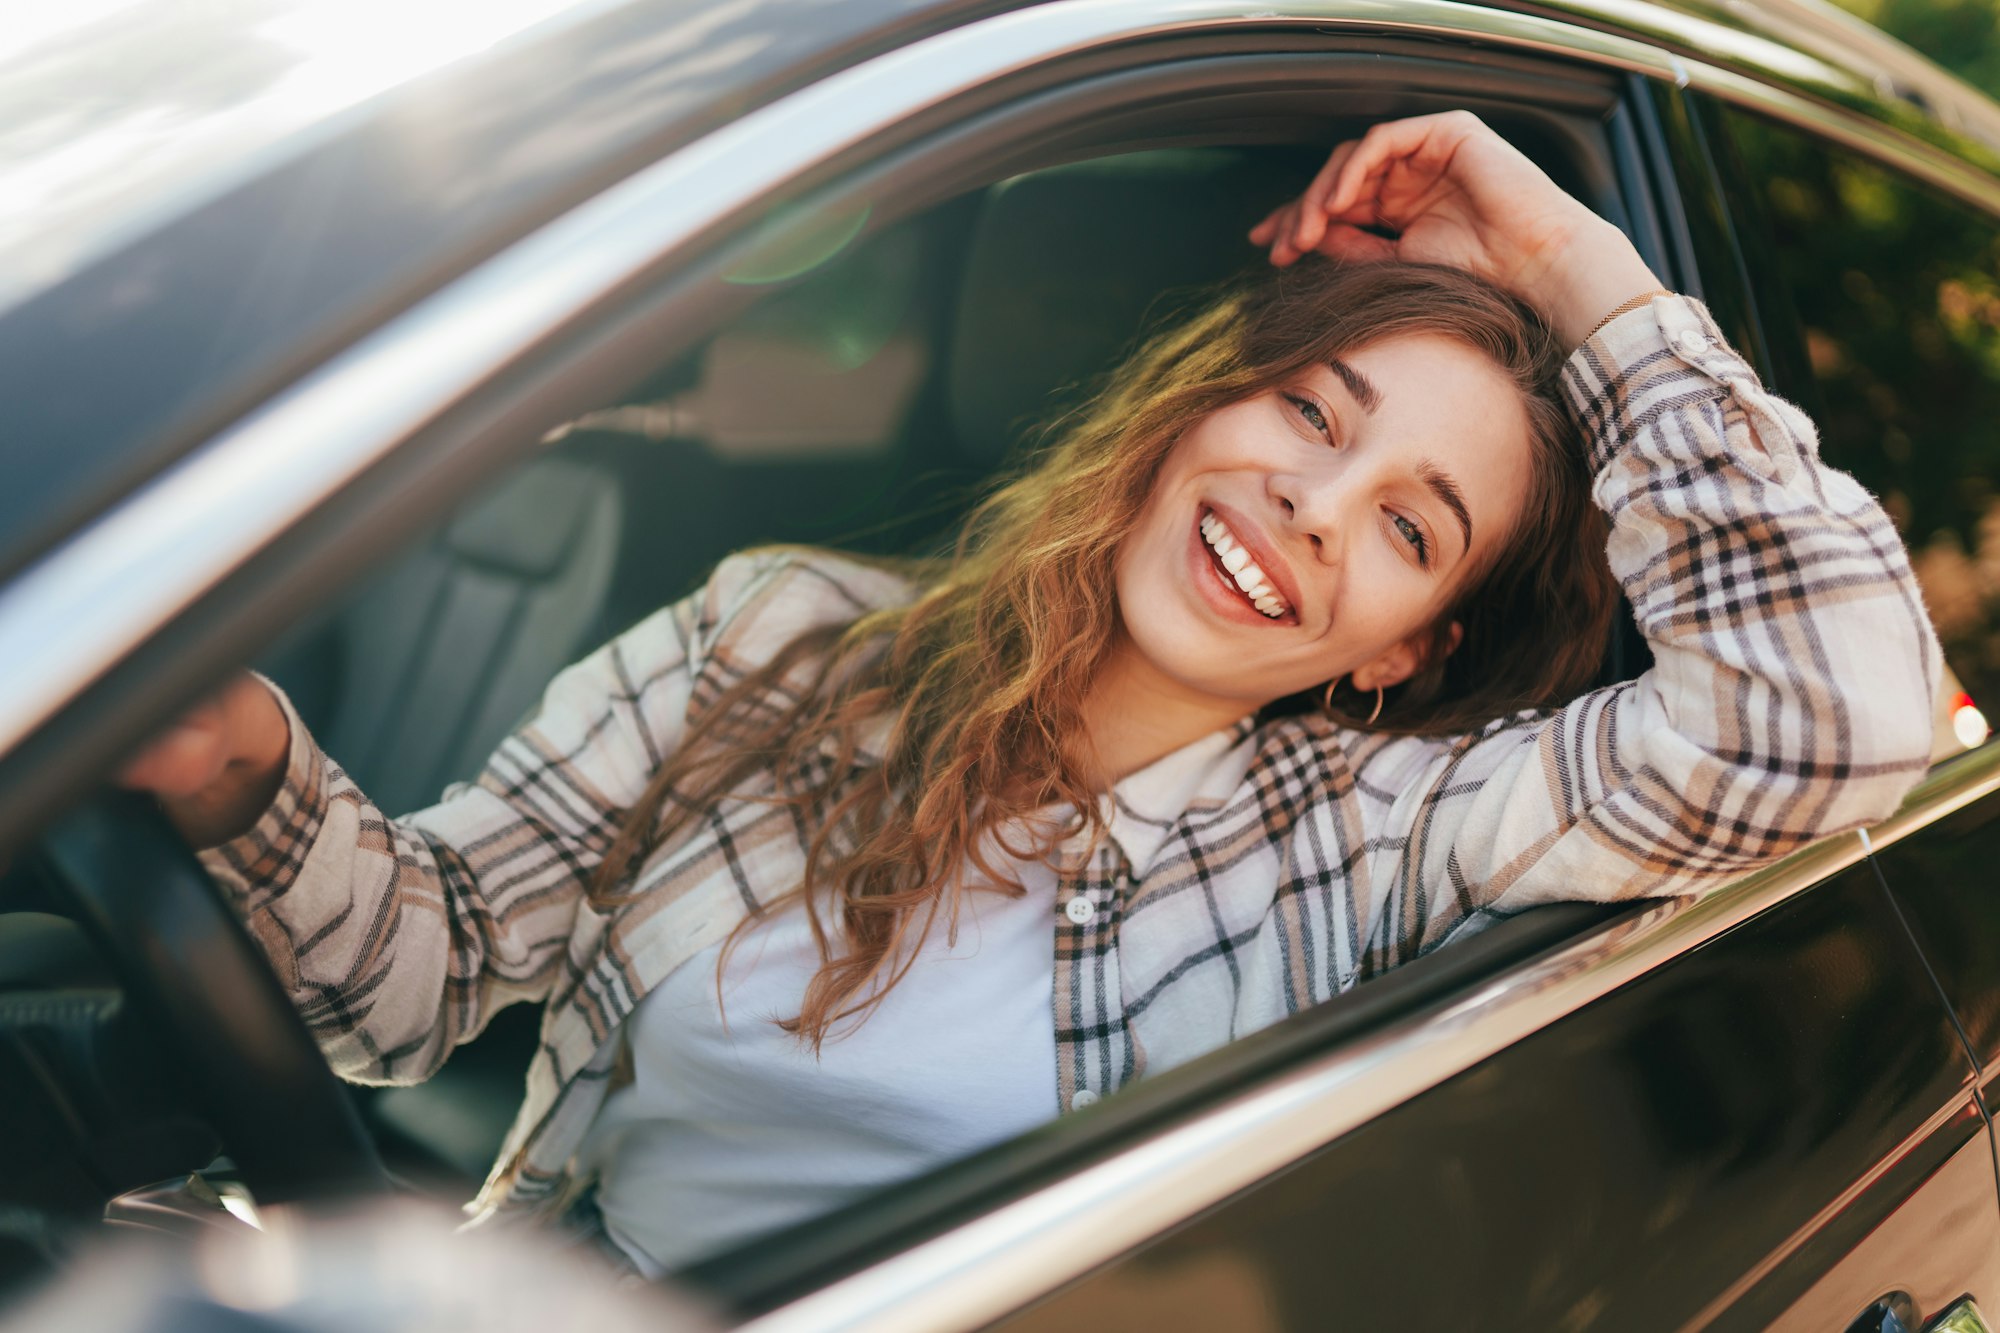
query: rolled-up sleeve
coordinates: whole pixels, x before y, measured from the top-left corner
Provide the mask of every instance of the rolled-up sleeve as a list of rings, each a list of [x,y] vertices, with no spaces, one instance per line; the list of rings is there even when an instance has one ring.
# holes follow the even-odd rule
[[[569,957],[589,879],[611,845],[621,819],[683,734],[702,644],[755,570],[739,564],[718,572],[705,591],[664,609],[554,678],[533,717],[498,746],[475,781],[451,788],[437,805],[398,819],[384,814],[316,743],[288,701],[283,705],[293,732],[288,770],[276,798],[249,832],[202,854],[204,864],[235,903],[338,1073],[360,1082],[410,1082],[424,1078],[507,1003],[546,997]]]
[[[1655,659],[1639,679],[1598,690],[1552,713],[1516,715],[1443,747],[1392,807],[1373,872],[1381,889],[1371,948],[1374,969],[1402,960],[1437,942],[1468,916],[1567,899],[1607,900],[1694,892],[1825,836],[1886,818],[1926,769],[1941,657],[1902,543],[1885,511],[1854,479],[1819,460],[1815,428],[1799,409],[1768,392],[1695,299],[1665,295],[1612,321],[1572,355],[1563,374],[1565,394],[1588,439],[1595,501],[1610,519],[1608,558]]]

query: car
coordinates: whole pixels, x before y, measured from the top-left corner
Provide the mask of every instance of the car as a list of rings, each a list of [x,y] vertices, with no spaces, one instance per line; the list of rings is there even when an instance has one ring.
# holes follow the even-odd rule
[[[1630,236],[1663,279],[1704,299],[1765,379],[1821,424],[1825,455],[1880,495],[1902,529],[1945,651],[1934,768],[1893,819],[1824,841],[1699,899],[1538,907],[1013,1142],[690,1267],[673,1281],[755,1330],[1132,1327],[1965,1328],[2000,1304],[2000,1165],[1990,1114],[2000,1059],[2000,756],[1981,711],[2000,690],[2000,108],[1885,37],[1806,0],[1686,3],[1184,0],[847,0],[552,0],[437,16],[296,0],[210,11],[155,0],[21,37],[0,58],[0,252],[0,663],[0,1269],[14,1294],[65,1270],[70,1252],[111,1225],[183,1233],[333,1197],[471,1193],[517,1103],[535,1014],[517,1005],[422,1086],[348,1090],[331,1076],[256,946],[149,804],[106,787],[120,758],[245,662],[271,673],[363,787],[389,808],[414,808],[472,769],[562,663],[689,588],[727,551],[763,540],[920,550],[1138,335],[1211,283],[1263,262],[1243,233],[1308,179],[1331,144],[1384,117],[1470,107]],[[1644,669],[1646,646],[1628,629],[1605,646],[1606,681]]]

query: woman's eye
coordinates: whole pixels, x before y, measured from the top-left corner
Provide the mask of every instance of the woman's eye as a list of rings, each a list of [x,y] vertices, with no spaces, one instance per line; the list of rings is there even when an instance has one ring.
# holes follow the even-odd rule
[[[1330,424],[1318,404],[1310,399],[1286,394],[1287,399],[1307,422],[1311,427],[1331,439]]]
[[[1422,530],[1413,522],[1403,515],[1392,515],[1392,519],[1399,533],[1415,550],[1421,565],[1428,566],[1428,544]]]

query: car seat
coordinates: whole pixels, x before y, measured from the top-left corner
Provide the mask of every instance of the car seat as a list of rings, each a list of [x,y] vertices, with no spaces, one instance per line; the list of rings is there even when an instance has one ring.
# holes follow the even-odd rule
[[[1154,150],[1068,165],[1012,178],[990,189],[975,226],[958,301],[949,364],[950,399],[957,439],[967,458],[991,468],[1065,409],[1075,406],[1147,332],[1204,299],[1217,283],[1265,268],[1265,255],[1247,241],[1247,232],[1273,208],[1303,190],[1325,153],[1319,149],[1202,149]]]
[[[600,468],[557,455],[537,457],[460,510],[439,532],[359,591],[318,634],[280,654],[265,669],[290,693],[316,738],[383,810],[401,814],[433,804],[449,783],[472,778],[494,746],[531,709],[553,674],[583,652],[609,585],[623,523],[623,502],[613,479]]]

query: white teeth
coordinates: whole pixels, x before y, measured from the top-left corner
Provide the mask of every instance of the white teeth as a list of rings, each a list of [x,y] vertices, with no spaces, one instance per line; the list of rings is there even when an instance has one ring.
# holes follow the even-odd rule
[[[1287,614],[1289,607],[1268,582],[1264,573],[1253,561],[1248,551],[1240,546],[1223,522],[1212,513],[1203,516],[1198,526],[1204,538],[1241,592],[1265,616],[1275,619]]]

